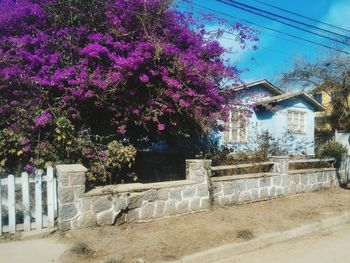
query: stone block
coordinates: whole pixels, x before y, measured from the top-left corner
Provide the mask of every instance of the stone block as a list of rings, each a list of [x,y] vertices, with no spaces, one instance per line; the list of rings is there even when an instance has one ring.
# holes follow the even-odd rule
[[[201,184],[197,186],[196,192],[196,196],[201,197],[208,197],[209,193],[208,187],[207,184]]]
[[[296,184],[294,183],[292,183],[289,188],[289,193],[292,194],[296,194],[297,192]]]
[[[202,170],[197,170],[194,172],[195,176],[196,182],[201,183],[206,181],[206,172]]]
[[[293,182],[297,185],[300,183],[301,179],[300,174],[296,174],[292,176],[292,182]]]
[[[302,174],[301,177],[301,183],[305,185],[309,184],[308,183],[308,176],[304,174]]]
[[[222,183],[220,183],[216,182],[212,184],[213,189],[213,193],[215,194],[223,192],[222,191]]]
[[[281,176],[281,185],[285,187],[285,186],[289,186],[291,182],[291,176],[286,174],[282,175]]]
[[[128,198],[128,207],[129,209],[133,209],[141,207],[144,200],[144,193],[131,193],[129,197]]]
[[[283,189],[284,196],[285,195],[289,195],[290,193],[290,186],[285,186]]]
[[[272,181],[273,186],[281,186],[281,184],[282,180],[280,175],[276,176],[273,176],[272,179],[273,183]]]
[[[260,192],[259,193],[260,199],[265,199],[269,197],[268,192],[268,188],[260,188]]]
[[[223,191],[224,195],[232,195],[234,192],[234,186],[232,182],[224,182],[223,185]]]
[[[247,182],[247,189],[250,190],[256,188],[258,188],[258,179],[248,179]]]
[[[95,200],[92,205],[92,211],[95,213],[99,213],[103,211],[106,211],[111,209],[113,204],[111,196],[102,196]]]
[[[97,223],[97,215],[93,213],[89,212],[85,213],[84,213],[79,217],[78,222],[80,228],[91,227],[95,226]]]
[[[231,205],[231,203],[230,196],[220,196],[219,198],[219,202],[220,206],[227,206]]]
[[[116,197],[114,201],[114,211],[117,212],[122,210],[126,210],[128,206],[127,205],[127,198],[123,196],[118,196],[120,197]]]
[[[189,200],[184,200],[182,201],[177,203],[176,208],[177,213],[180,214],[189,212]]]
[[[126,219],[127,222],[136,222],[140,220],[140,208],[138,208],[128,211],[128,213]]]
[[[263,177],[265,178],[261,178],[260,177],[259,182],[260,187],[270,187],[271,185],[271,177]]]
[[[72,220],[64,221],[60,221],[59,219],[58,224],[58,226],[60,230],[68,230],[72,229]]]
[[[73,189],[74,197],[75,199],[82,198],[84,197],[85,189],[85,185],[80,185],[78,186],[74,186]]]
[[[234,188],[236,193],[239,192],[245,191],[246,189],[246,180],[238,180],[234,181]]]
[[[91,207],[91,200],[93,200],[93,198],[92,198],[84,197],[86,198],[81,198],[80,200],[81,204],[80,208],[83,213],[90,211]]]
[[[163,217],[164,215],[165,202],[163,201],[157,201],[155,205],[155,209],[154,216],[156,218]]]
[[[308,180],[309,184],[313,185],[314,184],[315,184],[317,180],[317,176],[315,174],[311,174],[308,176]]]
[[[305,191],[305,185],[304,184],[300,184],[296,186],[296,189],[297,193],[301,193]]]
[[[69,174],[61,174],[57,176],[58,178],[58,182],[61,187],[64,187],[69,186]]]
[[[60,187],[59,189],[58,196],[58,200],[60,204],[73,203],[75,199],[74,196],[73,187]]]
[[[195,198],[191,198],[189,204],[189,209],[193,211],[199,211],[200,209],[200,198],[198,197],[193,197]]]
[[[184,190],[183,188],[183,198],[193,198],[195,196],[195,192],[196,190],[194,186],[186,186]]]
[[[278,187],[276,191],[276,196],[282,196],[283,194],[283,188],[282,187]]]
[[[166,216],[170,216],[176,214],[176,201],[172,199],[173,200],[170,200],[166,201],[164,211],[164,215]]]
[[[76,217],[72,219],[71,222],[71,229],[78,229],[79,227],[79,219],[80,218]]]
[[[140,216],[141,219],[149,219],[153,217],[154,215],[155,207],[155,203],[153,202],[146,202],[142,207],[141,209]]]
[[[247,202],[252,201],[251,193],[248,191],[246,191],[240,194],[239,202],[241,203],[243,203]]]
[[[269,195],[272,199],[273,198],[276,196],[276,190],[277,192],[276,186],[275,188],[274,186],[270,188],[270,191]]]
[[[157,190],[151,189],[147,191],[146,191],[144,195],[144,200],[151,202],[155,201],[155,200],[157,196]]]
[[[169,199],[169,190],[165,188],[163,189],[159,189],[157,192],[157,200],[161,200],[165,201]]]
[[[251,192],[252,200],[258,200],[259,198],[259,190],[257,189],[252,189]]]
[[[100,225],[111,225],[113,224],[118,213],[113,212],[115,211],[109,210],[111,211],[106,211],[102,212],[97,215],[97,224]]]
[[[231,196],[231,204],[238,204],[239,203],[240,193],[238,192],[239,193],[236,192],[235,194]]]
[[[83,172],[79,173],[74,173],[70,174],[70,186],[83,185],[85,185],[85,173]]]
[[[62,221],[64,221],[72,218],[76,216],[78,211],[77,210],[76,206],[73,202],[72,204],[69,204],[59,205],[59,219]]]
[[[203,197],[205,198],[201,198],[200,204],[200,208],[201,210],[205,210],[209,208],[210,204],[209,197]]]
[[[182,189],[180,188],[174,188],[170,190],[170,199],[175,199],[173,200],[181,201],[182,199]]]

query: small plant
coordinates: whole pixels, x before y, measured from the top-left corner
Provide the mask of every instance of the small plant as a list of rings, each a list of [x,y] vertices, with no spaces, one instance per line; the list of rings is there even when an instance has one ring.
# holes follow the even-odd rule
[[[71,252],[75,254],[82,255],[89,255],[93,253],[93,251],[86,243],[80,242],[78,243],[77,243],[71,248]]]
[[[323,145],[322,145],[318,154],[319,156],[323,158],[326,157],[334,157],[338,159],[342,156],[342,155],[347,153],[347,147],[340,143],[333,140],[329,140]]]
[[[236,236],[238,239],[249,240],[254,238],[254,235],[251,230],[247,229],[239,231],[236,234]]]

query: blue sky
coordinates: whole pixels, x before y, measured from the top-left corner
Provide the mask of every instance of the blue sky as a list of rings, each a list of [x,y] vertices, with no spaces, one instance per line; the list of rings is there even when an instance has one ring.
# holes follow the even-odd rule
[[[310,60],[314,60],[318,57],[326,55],[329,51],[321,47],[285,36],[257,27],[256,29],[263,31],[259,36],[260,40],[257,45],[261,47],[256,51],[252,51],[248,49],[241,51],[237,48],[237,52],[230,58],[231,62],[236,62],[240,68],[249,68],[249,71],[242,73],[242,79],[247,82],[265,78],[273,82],[277,82],[280,75],[291,67],[296,57],[305,57]],[[350,0],[294,0],[290,1],[284,0],[262,0],[265,2],[310,17],[338,26],[350,29]],[[270,27],[321,43],[335,47],[335,45],[326,40],[272,21],[226,5],[213,0],[194,0],[194,3],[244,19],[249,20],[262,25]],[[253,0],[240,0],[240,2],[275,13],[295,19],[301,20],[301,19],[263,5]],[[220,42],[226,47],[234,47],[237,45],[232,41],[224,39]],[[302,20],[315,26],[324,26],[312,21]],[[236,22],[231,18],[226,18],[231,22]],[[325,27],[329,30],[335,31],[335,29]],[[337,31],[339,33],[345,33]]]

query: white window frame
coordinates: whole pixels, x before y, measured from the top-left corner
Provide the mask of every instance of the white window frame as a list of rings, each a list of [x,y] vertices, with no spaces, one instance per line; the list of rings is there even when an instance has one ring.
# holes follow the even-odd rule
[[[227,135],[226,139],[224,134],[224,142],[227,143],[235,143],[244,144],[248,142],[248,121],[246,116],[245,109],[240,110],[239,108],[237,111],[239,121],[238,123],[234,123],[233,118],[233,111],[236,111],[234,110],[229,110],[229,117],[228,121],[225,126],[225,130],[224,132],[228,133],[228,137]],[[243,128],[241,127],[243,124]],[[242,135],[243,132],[243,137]]]
[[[293,110],[288,110],[287,113],[287,128],[289,133],[300,134],[305,134],[307,130],[307,114],[305,111]],[[301,117],[301,116],[303,116],[303,121]],[[296,120],[296,124],[295,122]]]

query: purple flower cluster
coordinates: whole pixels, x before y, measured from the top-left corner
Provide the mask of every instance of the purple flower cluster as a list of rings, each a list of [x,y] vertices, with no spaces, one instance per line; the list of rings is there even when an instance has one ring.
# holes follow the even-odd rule
[[[39,127],[43,127],[47,126],[48,123],[52,120],[52,116],[49,112],[45,111],[44,110],[41,114],[34,119],[35,126]]]
[[[223,57],[225,50],[217,40],[222,34],[223,30],[212,33],[207,31],[204,25],[206,21],[224,26],[226,22],[211,15],[195,16],[190,12],[181,12],[170,5],[169,1],[155,0],[76,1],[68,5],[62,5],[60,1],[52,0],[5,0],[0,2],[0,95],[1,128],[17,129],[20,133],[37,135],[39,129],[33,129],[33,120],[36,127],[47,127],[53,117],[46,109],[50,106],[53,112],[63,113],[70,118],[77,127],[90,127],[96,131],[105,130],[121,137],[127,136],[142,137],[147,133],[153,132],[157,135],[161,132],[181,133],[191,119],[201,123],[210,123],[222,109],[223,100],[221,85],[223,80],[239,81],[239,71],[236,67],[225,64]],[[253,30],[238,23],[227,25],[227,30],[236,35],[237,42],[244,48],[248,42],[258,40]],[[141,14],[148,14],[156,19],[145,19],[140,19]],[[74,21],[68,18],[74,9]],[[25,145],[23,151],[30,151],[29,146]]]

